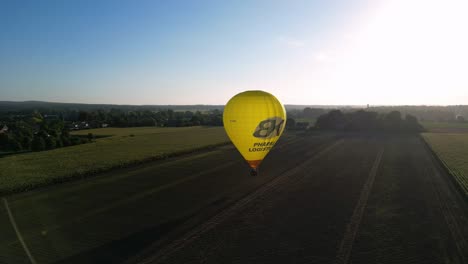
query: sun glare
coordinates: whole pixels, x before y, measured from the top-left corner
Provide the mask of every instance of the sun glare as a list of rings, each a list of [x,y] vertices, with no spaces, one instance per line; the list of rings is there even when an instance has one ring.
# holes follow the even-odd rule
[[[344,101],[351,101],[356,104],[456,104],[462,101],[454,101],[453,94],[457,95],[459,99],[468,98],[468,35],[466,31],[468,24],[468,1],[420,1],[388,1],[371,11],[366,19],[360,18],[359,23],[355,23],[353,29],[345,34],[344,42],[336,47],[335,66],[330,75],[329,81],[322,83],[329,89],[340,90]]]

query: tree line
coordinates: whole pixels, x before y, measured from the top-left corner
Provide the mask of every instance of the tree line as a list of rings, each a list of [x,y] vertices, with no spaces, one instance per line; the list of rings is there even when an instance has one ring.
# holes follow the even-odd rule
[[[0,128],[6,127],[6,131],[0,130],[0,153],[1,152],[39,151],[86,143],[93,141],[93,134],[83,137],[70,135],[70,130],[106,127],[136,127],[147,126],[170,127],[195,126],[203,125],[210,126],[222,126],[222,112],[219,110],[211,110],[203,112],[197,111],[176,111],[169,109],[155,111],[145,110],[130,110],[111,108],[113,109],[102,109],[87,111],[67,110],[56,110],[48,112],[42,112],[38,110],[0,113]]]
[[[399,111],[392,111],[388,113],[379,113],[370,111],[360,110],[357,111],[344,113],[340,110],[333,110],[318,117],[315,127],[321,130],[357,131],[372,131],[395,132],[399,132],[414,133],[423,131],[424,129],[416,117],[406,113],[404,119]]]
[[[205,125],[208,126],[222,126],[222,112],[219,110],[211,110],[203,112],[197,111],[175,111],[171,109],[168,109],[156,111],[145,110],[139,111],[127,111],[120,109],[112,109],[108,111],[104,110],[88,111],[72,111],[63,113],[62,118],[71,122],[88,122],[93,127],[98,127],[102,124],[107,124],[113,127],[130,127],[149,126],[172,127],[195,126]]]
[[[23,120],[17,120],[15,121],[5,122],[1,123],[9,129],[1,133],[0,134],[0,151],[5,152],[36,151],[40,151],[86,143],[92,140],[88,137],[70,136],[69,129],[65,127],[65,123],[59,120],[49,121],[45,121],[38,123],[33,123]]]

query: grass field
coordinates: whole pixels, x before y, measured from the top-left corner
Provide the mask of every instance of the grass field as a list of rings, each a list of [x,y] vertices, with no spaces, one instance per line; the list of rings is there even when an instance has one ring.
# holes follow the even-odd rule
[[[75,134],[82,134],[92,133],[96,135],[111,135],[111,137],[101,138],[92,143],[57,149],[49,151],[22,154],[4,157],[0,159],[0,195],[16,191],[27,190],[40,186],[67,180],[71,178],[84,177],[94,173],[145,161],[158,159],[177,154],[189,152],[202,148],[227,143],[228,139],[222,127],[190,127],[188,128],[109,128],[80,131]]]
[[[298,118],[294,120],[297,122],[308,122],[309,124],[309,126],[314,126],[316,122],[316,119],[314,118]]]
[[[428,132],[441,133],[455,133],[468,132],[468,123],[447,122],[420,122],[423,126]]]
[[[458,134],[436,133],[424,133],[423,136],[442,161],[443,161],[462,188],[466,196],[468,196],[468,134]]]
[[[200,129],[200,127],[170,127],[166,128],[156,127],[131,127],[127,128],[106,128],[90,129],[75,131],[70,134],[75,135],[85,136],[91,133],[96,136],[121,136],[123,137],[128,136],[132,136],[154,134],[162,134],[187,131],[192,131],[195,129]]]

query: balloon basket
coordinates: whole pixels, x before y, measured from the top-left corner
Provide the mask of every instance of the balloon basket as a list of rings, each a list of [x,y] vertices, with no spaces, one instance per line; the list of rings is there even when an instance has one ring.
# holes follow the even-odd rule
[[[250,175],[253,177],[258,176],[258,169],[252,168],[250,171]]]

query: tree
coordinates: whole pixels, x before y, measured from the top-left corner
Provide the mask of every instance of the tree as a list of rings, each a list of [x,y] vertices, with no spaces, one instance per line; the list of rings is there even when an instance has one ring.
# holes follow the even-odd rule
[[[47,138],[46,136],[45,143],[45,148],[48,149],[52,149],[56,148],[56,141],[54,137],[50,136],[48,136]]]
[[[327,129],[342,130],[345,126],[346,128],[347,121],[343,113],[339,110],[333,110],[328,113],[323,115],[318,118],[316,123],[316,127],[322,129]]]
[[[45,150],[45,142],[43,138],[39,136],[35,136],[32,141],[31,145],[31,149],[34,151],[41,151]]]
[[[69,137],[65,136],[62,133],[61,140],[62,146],[70,146],[72,144]]]
[[[7,133],[1,133],[0,136],[0,148],[2,149],[6,149],[8,145],[9,139],[9,137]]]
[[[304,130],[308,128],[309,126],[309,122],[296,122],[296,129],[300,130]]]
[[[59,137],[57,138],[55,138],[56,144],[56,148],[60,148],[63,147],[63,143],[61,138]]]
[[[79,111],[78,116],[78,120],[81,121],[87,121],[89,118],[89,113],[85,111]]]
[[[33,120],[34,122],[39,123],[43,121],[43,117],[41,113],[39,111],[35,110],[34,110],[32,114]]]
[[[376,130],[378,126],[378,114],[375,112],[366,111],[362,110],[358,110],[358,111],[352,113],[348,113],[347,116],[348,122],[347,120],[347,125],[346,129],[348,130],[357,131],[365,131]]]
[[[412,115],[408,114],[405,117],[403,128],[404,131],[423,131],[423,128],[419,123],[416,117]]]
[[[9,141],[9,146],[8,148],[13,151],[21,151],[23,149],[20,142],[18,142],[15,138],[11,138]]]
[[[385,115],[383,122],[383,126],[385,130],[390,131],[398,131],[402,129],[402,122],[401,113],[398,111],[393,111]]]
[[[397,111],[393,111],[385,115],[379,115],[375,112],[361,110],[344,114],[339,111],[340,110],[335,110],[319,117],[316,124],[317,128],[322,129],[342,130],[349,131],[377,131],[400,132],[418,132],[423,131],[423,127],[419,123],[416,117],[411,115],[406,115],[403,121],[401,117],[401,113]],[[299,126],[297,122],[296,127]]]
[[[296,123],[295,119],[291,118],[287,118],[286,127],[288,129],[294,129],[296,125]]]
[[[326,113],[327,112],[323,109],[317,108],[313,108],[307,107],[303,109],[302,115],[306,118],[312,118],[314,119]]]
[[[23,148],[23,149],[27,150],[31,149],[31,146],[32,138],[28,136],[23,136],[21,140],[21,144]]]

